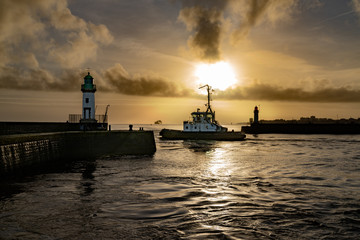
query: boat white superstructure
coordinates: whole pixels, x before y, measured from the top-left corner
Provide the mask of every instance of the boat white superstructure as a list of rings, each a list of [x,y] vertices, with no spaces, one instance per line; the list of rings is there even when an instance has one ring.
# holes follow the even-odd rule
[[[183,131],[186,132],[226,132],[227,128],[220,125],[215,119],[215,111],[212,110],[210,102],[211,100],[211,88],[208,84],[203,86],[199,88],[203,88],[205,87],[207,88],[208,100],[207,105],[206,103],[207,108],[205,112],[200,112],[200,111],[199,107],[196,112],[191,112],[192,121],[184,121],[183,124]]]

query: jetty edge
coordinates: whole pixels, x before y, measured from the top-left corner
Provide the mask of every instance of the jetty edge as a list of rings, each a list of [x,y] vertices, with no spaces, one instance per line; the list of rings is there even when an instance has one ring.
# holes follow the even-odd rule
[[[147,155],[152,156],[156,151],[154,135],[153,131],[135,131],[117,130],[115,131],[73,131],[63,132],[4,135],[0,136],[0,178],[23,173],[31,172],[39,168],[48,168],[54,165],[61,165],[71,161],[96,159],[97,157],[106,156],[141,155]]]
[[[246,136],[243,132],[228,131],[226,127],[221,126],[215,118],[215,111],[212,110],[210,102],[211,100],[211,88],[209,85],[205,85],[199,88],[207,87],[207,104],[204,105],[208,107],[204,113],[198,107],[197,111],[191,113],[192,121],[183,121],[183,130],[162,129],[159,134],[161,137],[161,139],[170,140],[210,140],[233,141],[237,141],[244,140]]]

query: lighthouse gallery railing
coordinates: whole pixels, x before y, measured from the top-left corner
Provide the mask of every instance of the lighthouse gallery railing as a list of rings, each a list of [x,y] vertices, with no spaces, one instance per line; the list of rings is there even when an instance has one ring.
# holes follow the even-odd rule
[[[69,114],[69,117],[68,122],[71,123],[79,123],[82,118],[82,115],[80,114]],[[95,121],[96,119],[98,123],[108,123],[108,117],[105,115],[95,115]]]

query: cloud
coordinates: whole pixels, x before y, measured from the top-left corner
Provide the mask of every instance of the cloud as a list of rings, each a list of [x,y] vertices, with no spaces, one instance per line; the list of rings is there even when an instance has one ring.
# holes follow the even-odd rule
[[[113,38],[108,29],[103,25],[96,25],[73,15],[67,5],[67,0],[36,0],[32,1],[10,0],[4,0],[0,2],[0,29],[1,33],[0,40],[0,50],[3,56],[0,60],[0,65],[6,65],[13,64],[12,57],[28,52],[32,53],[37,58],[41,57],[61,64],[62,67],[68,68],[80,66],[88,60],[96,57],[97,50],[100,46],[110,44]]]
[[[319,86],[315,89],[311,91],[306,91],[301,88],[285,88],[280,86],[262,83],[255,83],[255,84],[244,86],[239,86],[233,89],[229,89],[217,93],[215,97],[220,99],[235,100],[253,100],[276,101],[286,101],[309,102],[360,102],[360,90],[343,87],[336,88],[326,85],[323,87]]]
[[[88,60],[95,58],[98,47],[97,43],[90,38],[85,31],[82,31],[68,36],[68,43],[63,45],[57,46],[57,44],[53,44],[50,48],[49,55],[52,59],[61,64],[61,66],[65,68],[78,67],[80,66]]]
[[[105,81],[109,84],[109,89],[116,92],[127,95],[150,96],[175,97],[185,97],[190,95],[190,90],[189,90],[183,86],[162,78],[154,76],[132,76],[125,70],[121,64],[116,64],[115,66],[105,71],[104,76]]]
[[[216,91],[214,99],[235,100],[289,101],[298,102],[360,102],[360,90],[347,87],[333,87],[328,80],[322,79],[311,86],[308,90],[298,87],[282,87],[277,85],[264,83],[257,81],[255,83],[228,89],[223,91]],[[120,63],[106,70],[103,75],[98,77],[95,81],[99,90],[118,93],[126,95],[168,97],[179,97],[204,98],[192,90],[182,85],[161,77],[155,76],[132,75],[127,72]],[[9,67],[1,67],[0,72],[5,73],[0,76],[0,88],[29,90],[54,91],[79,91],[85,74],[81,71],[69,70],[64,71],[60,76],[55,77],[48,71],[41,69],[25,71]]]
[[[111,34],[105,25],[88,22],[72,14],[67,4],[67,0],[35,0],[31,1],[13,0],[1,0],[0,6],[0,88],[42,90],[57,90],[66,91],[78,89],[78,84],[82,77],[77,69],[90,61],[95,60],[99,48],[112,42],[113,38]],[[55,73],[56,71],[49,69],[59,69],[59,66],[65,69],[62,74]]]
[[[89,60],[94,59],[100,46],[109,44],[113,41],[113,37],[110,33],[106,26],[102,24],[96,25],[90,22],[88,22],[78,17],[73,15],[67,5],[67,0],[63,0],[61,1],[55,1],[53,5],[48,10],[48,17],[50,25],[57,30],[57,37],[60,41],[53,41],[48,45],[49,51],[49,57],[60,63],[64,68],[78,67]],[[62,40],[63,43],[59,42]]]
[[[221,60],[222,56],[220,44],[223,36],[226,30],[226,25],[230,25],[231,37],[231,43],[236,44],[243,38],[247,36],[252,28],[263,21],[267,21],[272,24],[285,20],[289,20],[292,13],[296,6],[298,0],[257,0],[247,1],[225,0],[216,0],[200,1],[182,0],[182,8],[179,14],[178,19],[186,24],[188,31],[192,33],[188,40],[188,44],[192,53],[195,57],[208,62],[213,62]]]
[[[352,0],[352,6],[354,10],[359,16],[360,18],[360,0]]]
[[[237,21],[237,26],[235,26],[233,31],[231,35],[231,41],[235,46],[241,40],[247,36],[252,28],[263,22],[267,22],[273,25],[281,21],[289,21],[297,5],[298,0],[254,0],[250,1],[232,1],[232,8],[234,25]]]
[[[42,69],[38,69],[22,70],[18,68],[10,67],[1,67],[0,70],[1,73],[0,78],[0,88],[11,89],[29,90],[52,91],[79,91],[82,80],[84,73],[76,70],[68,70],[64,71],[61,75],[54,77],[49,71]]]
[[[269,84],[261,82],[257,80],[250,84],[227,89],[223,91],[216,91],[214,98],[228,100],[252,100],[275,101],[310,102],[360,102],[360,89],[355,89],[348,87],[334,87],[328,79],[321,79],[319,80],[310,80],[312,84],[306,83],[308,87],[306,90],[302,87],[285,87],[274,84]],[[154,76],[146,76],[132,75],[127,72],[121,64],[118,64],[106,70],[104,74],[103,80],[106,85],[107,90],[127,95],[149,96],[172,97],[180,97],[203,98],[203,96],[196,93],[192,90],[182,85],[160,77]]]
[[[77,69],[96,61],[97,54],[102,47],[113,43],[113,36],[105,25],[92,23],[73,14],[70,10],[66,0],[1,0],[0,7],[0,88],[65,91],[79,91],[79,87],[85,74]],[[290,20],[297,11],[296,6],[306,4],[296,0],[254,0],[250,1],[226,0],[208,0],[204,1],[190,0],[180,0],[182,8],[179,13],[178,19],[185,24],[189,32],[188,44],[190,49],[198,59],[210,62],[217,61],[222,59],[221,43],[231,35],[234,43],[238,42],[249,34],[253,28],[263,23],[275,25],[280,22]],[[259,83],[236,88],[218,93],[218,97],[225,99],[246,99],[325,102],[330,101],[349,102],[353,101],[359,102],[359,90],[343,87],[334,87],[329,84],[323,87],[319,86],[309,89],[304,86],[298,87],[278,87],[273,80],[270,84]],[[95,80],[99,89],[130,95],[178,97],[197,97],[192,91],[176,82],[154,75],[139,75],[129,74],[119,63],[97,75]],[[329,78],[320,67],[293,57],[289,57],[282,54],[271,54],[265,50],[255,52],[253,55],[244,53],[244,58],[265,68],[262,81],[268,80],[275,71],[295,73],[291,75],[283,75],[279,82],[285,79],[291,79],[300,82],[293,76],[298,73],[302,74],[300,78],[307,77],[317,79],[327,77],[332,81],[337,78],[356,80],[356,75],[352,69],[346,69],[340,72],[332,71]],[[170,59],[182,63],[182,59],[164,54],[154,50],[142,40],[134,41],[131,37],[124,38],[117,42],[128,50],[136,57]],[[358,14],[360,11],[360,0],[352,0],[352,7]],[[319,7],[325,3],[318,1],[307,1],[308,7]],[[266,74],[269,68],[272,74]],[[339,53],[334,55],[339,59]]]
[[[179,16],[179,20],[183,21],[186,25],[189,31],[194,31],[194,35],[189,39],[189,45],[192,50],[198,58],[212,62],[217,61],[221,59],[221,55],[219,47],[220,43],[220,38],[222,30],[222,22],[223,12],[226,5],[228,1],[224,0],[212,0],[208,1],[198,2],[192,1],[182,1],[185,6],[180,12]]]

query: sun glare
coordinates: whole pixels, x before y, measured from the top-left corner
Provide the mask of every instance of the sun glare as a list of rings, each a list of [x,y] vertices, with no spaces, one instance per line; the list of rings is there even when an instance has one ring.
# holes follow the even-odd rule
[[[226,62],[223,61],[212,64],[204,64],[204,63],[197,65],[196,69],[195,70],[195,75],[197,79],[196,83],[202,85],[206,84],[210,85],[213,89],[217,89],[224,90],[228,88],[237,83],[237,81],[235,73],[230,64]]]

